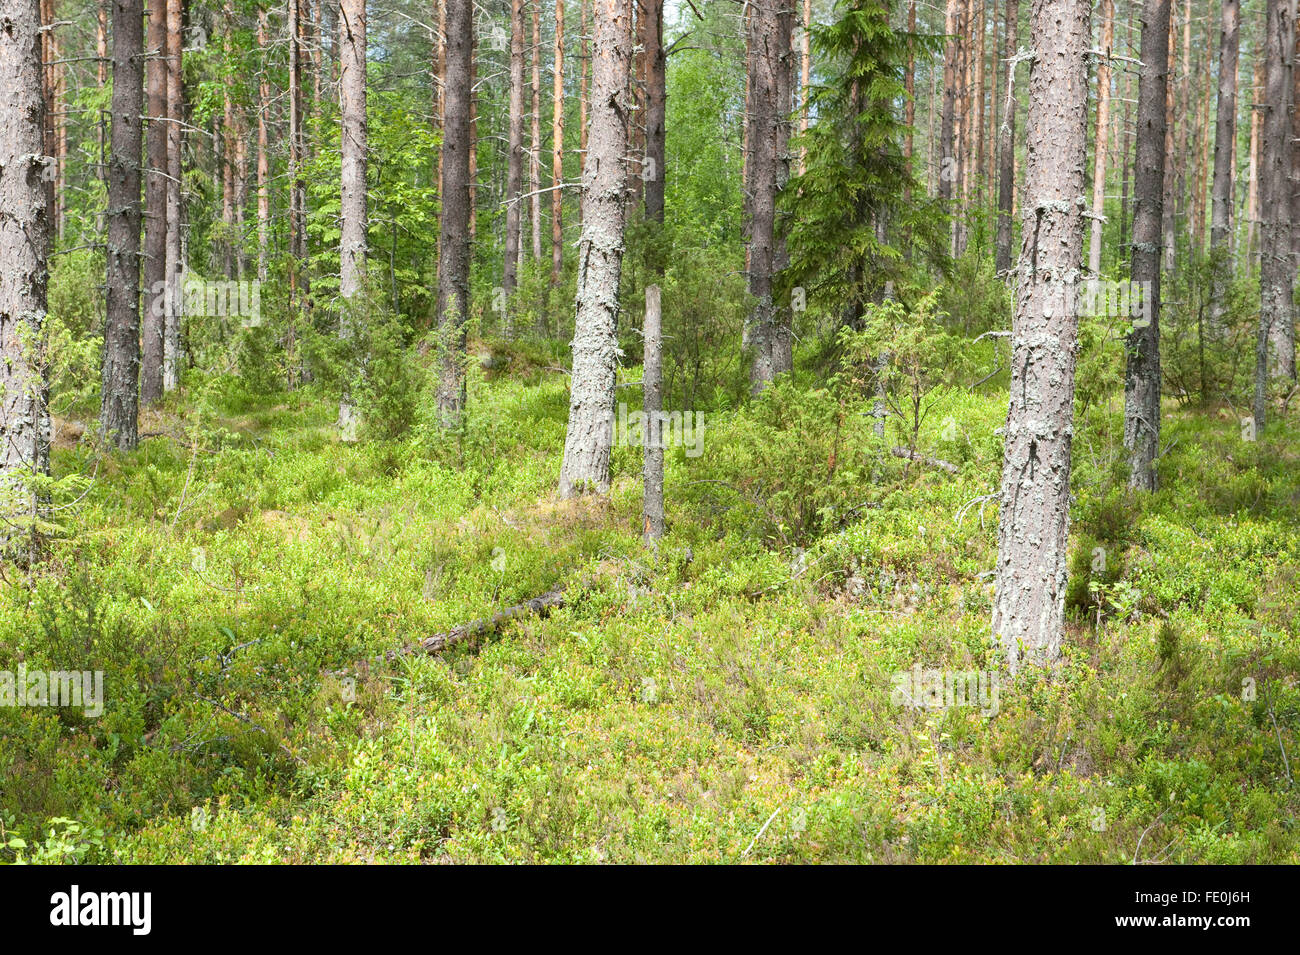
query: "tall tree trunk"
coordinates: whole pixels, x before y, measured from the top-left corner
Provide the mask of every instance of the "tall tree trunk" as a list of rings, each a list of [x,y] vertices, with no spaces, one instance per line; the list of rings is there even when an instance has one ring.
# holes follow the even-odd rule
[[[782,106],[788,103],[790,81],[782,82],[782,75],[789,65],[791,10],[783,0],[753,6],[750,14],[748,82],[749,149],[748,286],[754,302],[746,324],[745,344],[751,351],[750,381],[752,390],[757,394],[788,367],[785,344],[790,334],[783,308],[773,300],[773,279],[782,262],[776,231],[776,199],[783,182],[782,169],[788,132]]]
[[[643,473],[643,531],[645,542],[652,546],[663,536],[665,528],[664,503],[664,440],[662,412],[662,351],[660,286],[648,285],[645,290],[646,306],[644,323],[643,388],[643,403],[645,418]]]
[[[555,14],[556,18],[553,61],[552,164],[552,190],[550,195],[551,215],[551,242],[552,264],[550,283],[553,287],[558,285],[561,279],[563,262],[562,200],[564,132],[564,12],[565,0],[555,0]]]
[[[905,77],[904,121],[905,127],[904,133],[903,154],[911,170],[914,148],[916,58],[914,50],[909,47]],[[916,34],[916,0],[910,0],[908,7],[907,33]],[[905,199],[909,204],[913,196],[910,182],[905,188]],[[801,154],[800,173],[804,168],[803,159]],[[807,33],[805,29],[804,36],[806,43]],[[806,101],[806,79],[804,83]],[[806,116],[800,121],[806,123]],[[800,131],[806,131],[806,125]]]
[[[800,88],[801,92],[800,125],[800,136],[807,134],[809,123],[811,85],[811,46],[812,0],[803,0],[801,43],[801,69]],[[805,145],[800,148],[799,172],[801,176],[806,170],[807,147]],[[909,29],[914,33],[915,21],[915,0],[909,6]],[[909,77],[914,81],[914,59],[909,53]],[[911,131],[909,127],[907,144],[911,145]]]
[[[1091,46],[1090,0],[1032,0],[1031,35],[1036,56],[1030,69],[1025,192],[1021,207],[1023,226],[1013,327],[1010,402],[1004,438],[993,627],[1015,669],[1021,646],[1034,660],[1050,660],[1058,654],[1062,631],[1067,566],[1073,402],[1078,318],[1075,292],[1082,251],[1082,208],[1087,131],[1087,55]]]
[[[342,339],[349,340],[357,334],[354,325],[365,306],[359,302],[365,278],[368,222],[367,213],[367,159],[368,137],[366,80],[367,33],[366,0],[341,0],[338,19],[341,67],[340,80],[341,165],[340,246],[340,295],[343,305],[339,332]],[[344,440],[355,440],[358,421],[349,388],[345,383],[339,411],[339,428]]]
[[[532,232],[532,254],[534,261],[542,259],[541,223],[542,198],[541,193],[541,82],[540,71],[541,49],[540,18],[540,0],[531,0],[532,30],[531,63],[531,113],[529,163],[531,228]]]
[[[145,291],[142,325],[142,358],[140,380],[141,401],[147,405],[159,401],[163,394],[164,327],[166,299],[166,275],[167,122],[167,102],[166,17],[164,0],[150,0],[146,73],[148,122],[146,147],[148,171],[146,182],[146,209],[143,270]]]
[[[262,55],[259,61],[257,152],[256,156],[258,255],[257,275],[260,283],[267,280],[269,262],[270,182],[268,112],[270,108],[270,87],[267,75],[268,66],[266,59],[269,40],[267,14],[263,8],[258,10],[257,44]]]
[[[22,534],[8,529],[0,533],[5,553],[33,563],[40,547],[35,524],[45,513],[47,503],[30,477],[49,474],[50,423],[44,352],[50,222],[45,182],[44,102],[39,0],[14,0],[5,7],[6,28],[0,31],[0,81],[6,94],[0,98],[0,206],[5,212],[0,221],[0,327],[0,492],[12,496],[18,514],[5,515],[9,522],[25,521],[29,526]]]
[[[580,0],[579,63],[579,150],[578,155],[580,177],[585,173],[585,166],[588,143],[588,118],[590,65],[588,35],[588,11],[590,0]],[[582,206],[580,201],[579,206],[579,220],[581,223]]]
[[[944,57],[942,116],[940,127],[939,186],[939,196],[947,201],[953,197],[953,183],[956,178],[956,158],[954,154],[954,129],[959,81],[958,62],[960,39],[958,33],[959,11],[963,0],[948,0],[945,21],[945,33],[948,37]]]
[[[985,0],[979,0],[974,7],[974,34],[972,46],[973,60],[972,94],[973,102],[971,126],[972,144],[972,173],[970,177],[974,189],[978,191],[984,188],[986,165],[985,143],[986,139],[985,101],[986,89],[985,56],[985,38],[987,13]]]
[[[301,323],[305,323],[309,310],[310,285],[307,272],[308,252],[306,229],[306,185],[303,171],[307,156],[303,80],[304,61],[307,57],[304,48],[305,17],[302,0],[289,0],[289,179],[290,195],[289,226],[290,235],[289,252],[290,303],[286,347],[287,383],[291,388],[297,384],[301,374],[301,359],[298,353],[296,328]]]
[[[1222,0],[1222,20],[1220,44],[1212,194],[1211,233],[1211,252],[1214,257],[1211,298],[1211,325],[1217,335],[1221,331],[1224,289],[1231,270],[1229,238],[1231,229],[1233,156],[1236,148],[1237,81],[1239,50],[1239,30],[1240,8],[1239,0]]]
[[[509,60],[509,97],[507,173],[505,199],[506,206],[505,245],[502,286],[508,314],[513,308],[512,299],[516,290],[521,241],[524,105],[524,77],[525,61],[524,38],[524,0],[511,0],[511,26]],[[509,329],[511,320],[507,316],[505,320]]]
[[[632,40],[629,5],[619,0],[593,0],[594,34],[588,141],[589,154],[583,176],[583,221],[579,252],[569,420],[559,484],[559,496],[567,498],[586,491],[605,493],[609,487],[616,368],[618,357],[616,330],[624,242],[627,175],[625,160],[629,146],[627,76],[631,64]]]
[[[1110,63],[1114,32],[1114,0],[1101,0],[1102,30],[1101,56],[1098,60],[1097,75],[1098,99],[1096,129],[1094,140],[1094,159],[1091,226],[1089,256],[1089,271],[1095,276],[1100,274],[1104,217],[1111,74]]]
[[[1250,128],[1248,185],[1246,215],[1246,258],[1253,262],[1256,254],[1260,223],[1260,138],[1262,127],[1262,111],[1257,104],[1257,97],[1262,95],[1264,83],[1264,69],[1265,57],[1258,48],[1254,54],[1250,103]]]
[[[442,203],[437,274],[438,283],[437,316],[440,340],[437,400],[440,424],[446,428],[458,428],[464,415],[466,391],[463,367],[469,299],[470,231],[472,216],[470,156],[472,145],[471,118],[472,110],[473,0],[445,0],[445,84],[443,90],[444,136],[442,158]]]
[[[642,34],[646,67],[645,156],[646,165],[643,169],[645,212],[646,219],[660,224],[664,223],[666,142],[666,60],[663,42],[663,0],[644,0],[642,11],[645,25]]]
[[[167,110],[166,277],[166,290],[164,324],[163,381],[165,391],[173,391],[179,384],[184,267],[181,224],[182,212],[181,202],[183,101],[182,44],[183,16],[182,0],[166,0],[167,50]]]
[[[134,449],[138,441],[138,389],[140,354],[140,209],[143,99],[143,12],[141,0],[112,0],[113,69],[111,155],[109,171],[106,312],[103,354],[100,435],[124,451]]]
[[[1141,51],[1142,66],[1139,83],[1137,152],[1131,278],[1146,296],[1149,310],[1131,325],[1126,342],[1125,407],[1125,445],[1129,453],[1130,487],[1153,491],[1157,485],[1154,467],[1159,442],[1161,382],[1159,320],[1161,277],[1160,234],[1164,216],[1167,135],[1165,127],[1169,62],[1170,0],[1145,0],[1142,16]]]
[[[1167,81],[1166,94],[1166,136],[1163,205],[1163,269],[1172,270],[1175,264],[1176,248],[1176,225],[1175,221],[1176,205],[1175,189],[1177,179],[1173,165],[1176,161],[1175,136],[1177,125],[1175,121],[1175,84]],[[1176,48],[1176,19],[1173,14],[1173,0],[1171,0],[1171,13],[1168,30],[1168,62],[1172,69]]]
[[[1295,39],[1290,0],[1267,0],[1265,46],[1266,66],[1261,139],[1260,198],[1262,211],[1260,281],[1261,303],[1257,345],[1254,410],[1257,429],[1262,429],[1266,419],[1270,378],[1289,380],[1296,378],[1292,305],[1294,271],[1290,251],[1290,192],[1289,188],[1291,119],[1289,113],[1291,85],[1291,60]]]
[[[1013,236],[1013,199],[1015,188],[1015,146],[1016,86],[1015,76],[1019,21],[1019,0],[1007,0],[1005,21],[1004,56],[1006,63],[1006,100],[999,134],[998,215],[995,245],[995,268],[999,275],[1010,271]]]

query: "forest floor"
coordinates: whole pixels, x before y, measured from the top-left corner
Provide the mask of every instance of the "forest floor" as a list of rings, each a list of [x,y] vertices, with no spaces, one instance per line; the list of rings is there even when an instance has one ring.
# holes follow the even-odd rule
[[[564,378],[535,368],[477,383],[470,427],[458,441],[411,437],[340,444],[333,426],[337,407],[320,389],[251,397],[235,379],[205,381],[145,420],[136,453],[99,458],[70,421],[55,450],[55,472],[95,474],[83,501],[63,511],[48,567],[32,582],[11,576],[0,595],[0,651],[30,667],[105,670],[106,713],[0,706],[0,859],[160,862],[1300,862],[1295,773],[1300,772],[1300,474],[1297,430],[1281,426],[1246,442],[1232,410],[1168,408],[1161,492],[1133,501],[1091,466],[1114,431],[1079,433],[1070,632],[1058,670],[1007,675],[989,635],[990,582],[996,547],[994,487],[1006,390],[950,396],[921,431],[920,450],[956,462],[959,473],[870,455],[870,418],[840,415],[829,460],[811,431],[784,463],[765,460],[763,409],[716,413],[704,455],[668,454],[669,533],[654,555],[640,541],[639,448],[618,448],[609,499],[560,502],[554,496],[568,404]],[[899,672],[988,671],[997,684],[996,705],[914,708],[898,702]],[[439,654],[380,655],[561,586],[566,606]],[[810,518],[799,499],[842,480],[859,493]],[[808,469],[806,487],[768,474],[785,465]]]

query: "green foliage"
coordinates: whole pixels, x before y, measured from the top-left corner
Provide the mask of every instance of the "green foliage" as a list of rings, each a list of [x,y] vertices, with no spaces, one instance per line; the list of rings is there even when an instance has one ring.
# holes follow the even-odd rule
[[[811,92],[811,109],[819,119],[791,148],[807,150],[806,171],[792,178],[780,196],[781,230],[786,237],[790,261],[777,296],[783,298],[795,287],[804,287],[811,303],[846,324],[856,324],[866,304],[907,275],[914,254],[941,269],[947,268],[946,217],[936,201],[927,198],[902,151],[904,128],[896,104],[906,94],[903,81],[909,55],[922,56],[938,49],[942,38],[901,33],[890,26],[890,0],[841,0],[831,23],[812,27],[812,45],[820,79]]]

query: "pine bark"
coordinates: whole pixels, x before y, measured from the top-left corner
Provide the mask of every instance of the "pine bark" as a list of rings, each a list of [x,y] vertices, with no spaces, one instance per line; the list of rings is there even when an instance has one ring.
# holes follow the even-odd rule
[[[446,428],[458,428],[463,418],[466,396],[463,367],[469,300],[470,230],[472,215],[470,152],[472,147],[471,116],[472,110],[473,0],[445,0],[445,48],[446,80],[443,90],[444,140],[442,150],[442,211],[439,237],[437,319],[440,336],[440,357],[437,399],[440,424]]]
[[[645,156],[648,169],[643,171],[645,213],[646,219],[660,224],[664,223],[666,142],[666,60],[663,42],[663,0],[645,0],[642,12],[645,24],[642,34],[646,67]]]
[[[1014,60],[1017,50],[1019,19],[1019,0],[1007,0],[1005,20],[1004,55],[1006,62],[1006,101],[999,133],[998,166],[998,214],[995,244],[995,268],[998,274],[1010,272],[1013,235],[1013,200],[1015,188],[1015,171],[1016,65]]]
[[[1114,33],[1114,0],[1102,0],[1100,10],[1103,19],[1101,49],[1104,54],[1098,59],[1097,74],[1098,106],[1094,144],[1094,159],[1092,199],[1092,219],[1090,224],[1089,271],[1094,275],[1100,275],[1104,218],[1111,75],[1110,62]]]
[[[166,0],[167,38],[167,104],[166,261],[166,290],[164,324],[163,381],[165,391],[173,391],[179,384],[181,333],[183,302],[182,275],[184,268],[181,225],[182,127],[183,116],[182,43],[183,14],[182,0]]]
[[[1012,367],[1001,486],[993,630],[1000,638],[1013,669],[1022,649],[1036,662],[1056,657],[1062,636],[1068,541],[1073,401],[1078,322],[1076,292],[1082,253],[1084,168],[1086,159],[1088,54],[1090,47],[1090,0],[1032,0],[1031,33],[1035,57],[1030,70],[1025,191],[1021,206],[1023,223],[1012,344]]]
[[[507,309],[511,309],[513,296],[516,289],[521,245],[522,182],[523,170],[524,86],[525,55],[524,46],[524,0],[511,0],[511,26],[509,60],[508,149],[507,158],[505,244],[502,285]]]
[[[163,365],[166,294],[167,105],[166,15],[164,0],[149,0],[146,70],[148,125],[146,149],[148,170],[145,188],[146,209],[143,270],[145,295],[142,323],[142,355],[140,379],[141,402],[147,405],[159,401],[163,394]]]
[[[552,164],[552,189],[550,195],[551,217],[551,252],[552,258],[551,285],[556,287],[560,283],[563,266],[563,229],[562,198],[564,139],[564,18],[565,0],[555,0],[555,27],[553,61]]]
[[[1291,63],[1295,37],[1290,0],[1268,0],[1266,9],[1265,64],[1260,171],[1261,235],[1260,268],[1261,307],[1257,341],[1254,410],[1257,430],[1262,430],[1267,416],[1269,384],[1273,379],[1294,380],[1296,376],[1292,303],[1294,273],[1290,244],[1290,119]]]
[[[1168,88],[1170,0],[1145,0],[1142,16],[1141,51],[1142,65],[1139,82],[1138,124],[1131,279],[1148,290],[1150,311],[1140,322],[1134,322],[1127,335],[1125,387],[1125,445],[1129,455],[1129,485],[1135,489],[1154,490],[1157,484],[1154,466],[1159,444],[1161,382],[1159,316],[1161,289],[1161,261],[1160,236],[1165,214],[1167,155],[1166,105]]]
[[[540,260],[542,255],[542,236],[541,158],[542,145],[541,132],[541,87],[540,64],[541,57],[540,0],[531,0],[532,30],[531,63],[531,94],[529,166],[532,255],[534,260]]]
[[[1211,252],[1217,257],[1213,265],[1211,312],[1212,327],[1218,332],[1221,325],[1224,289],[1231,267],[1229,262],[1233,184],[1233,157],[1236,147],[1237,81],[1238,70],[1240,5],[1239,0],[1222,0],[1219,64],[1212,191],[1211,226]]]
[[[776,198],[782,186],[788,139],[786,112],[782,107],[788,103],[790,81],[781,75],[789,69],[791,10],[783,0],[753,6],[750,15],[747,114],[749,118],[748,149],[748,287],[752,303],[745,330],[745,345],[750,351],[750,380],[752,392],[759,393],[781,373],[789,369],[789,325],[787,312],[773,300],[773,281],[783,256],[776,230]]]
[[[652,545],[663,536],[665,529],[664,498],[664,437],[661,413],[663,409],[662,368],[661,293],[658,285],[648,285],[645,290],[646,304],[644,323],[643,387],[645,420],[644,457],[643,532],[646,543]]]
[[[583,217],[579,252],[569,420],[558,492],[563,499],[589,491],[605,494],[609,487],[616,368],[619,354],[616,333],[620,282],[625,243],[626,158],[629,144],[629,114],[632,104],[627,101],[627,78],[631,63],[632,36],[629,6],[620,0],[593,0],[593,48],[587,160],[582,189]]]
[[[140,278],[141,177],[143,94],[143,11],[141,0],[112,0],[113,75],[111,145],[108,181],[106,312],[103,352],[100,435],[124,451],[134,449],[138,441],[138,390],[140,355]]]
[[[6,29],[0,31],[0,82],[6,94],[0,98],[0,208],[5,209],[0,225],[0,353],[0,492],[11,493],[25,520],[34,523],[46,510],[46,503],[28,476],[49,474],[50,424],[43,343],[46,318],[50,221],[45,183],[44,114],[39,0],[17,0],[6,5]],[[38,537],[33,527],[21,536],[11,531],[0,532],[6,552],[30,561],[37,557]]]

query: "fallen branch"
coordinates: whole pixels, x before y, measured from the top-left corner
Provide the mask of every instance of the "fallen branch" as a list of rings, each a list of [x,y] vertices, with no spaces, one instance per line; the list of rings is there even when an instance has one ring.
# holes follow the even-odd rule
[[[905,459],[939,468],[951,474],[956,474],[960,471],[956,465],[941,459],[926,456],[903,447],[893,447],[890,452],[896,457]]]
[[[556,589],[516,605],[506,608],[488,618],[482,618],[457,626],[446,632],[423,638],[406,648],[403,652],[410,653],[419,650],[429,654],[435,654],[471,638],[496,632],[510,621],[534,614],[546,616],[550,611],[564,606],[564,589]]]

